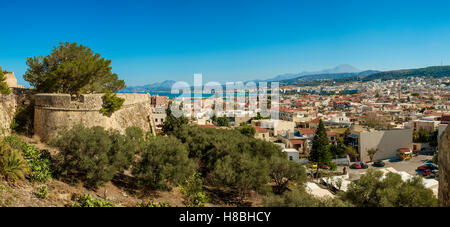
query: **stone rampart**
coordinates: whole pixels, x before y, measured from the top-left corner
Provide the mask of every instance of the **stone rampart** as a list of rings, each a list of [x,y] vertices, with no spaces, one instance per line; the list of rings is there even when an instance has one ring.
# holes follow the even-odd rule
[[[64,128],[69,128],[78,124],[82,124],[87,127],[100,126],[106,129],[116,129],[123,133],[127,127],[136,126],[147,132],[154,132],[152,125],[152,113],[150,103],[150,95],[146,94],[117,94],[118,97],[125,98],[125,101],[121,109],[115,112],[110,116],[104,116],[100,110],[102,107],[102,98],[103,94],[93,94],[81,95],[78,100],[73,100],[69,94],[37,94],[34,96],[35,104],[34,129],[35,134],[43,141],[47,141],[56,135],[58,131]]]

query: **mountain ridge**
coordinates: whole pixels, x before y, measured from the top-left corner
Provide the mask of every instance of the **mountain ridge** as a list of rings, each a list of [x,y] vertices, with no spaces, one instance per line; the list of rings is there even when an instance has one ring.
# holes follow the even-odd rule
[[[293,85],[302,86],[310,86],[322,84],[325,85],[332,85],[338,83],[342,83],[359,81],[364,82],[379,79],[384,80],[405,78],[410,76],[431,77],[439,78],[445,76],[450,76],[450,66],[430,66],[423,68],[391,70],[386,71],[368,70],[355,72],[330,73],[314,74],[304,74],[305,72],[297,74],[282,74],[270,79],[262,80],[251,80],[245,82],[271,82],[278,81],[281,86]],[[164,80],[166,81],[140,86],[131,87],[121,90],[121,92],[143,92],[170,91],[173,84],[177,81],[171,80]],[[275,80],[276,77],[281,78],[282,75],[286,75],[288,79]],[[319,72],[323,72],[328,70],[317,71]],[[338,68],[336,67],[332,69]],[[336,72],[336,70],[332,71]]]

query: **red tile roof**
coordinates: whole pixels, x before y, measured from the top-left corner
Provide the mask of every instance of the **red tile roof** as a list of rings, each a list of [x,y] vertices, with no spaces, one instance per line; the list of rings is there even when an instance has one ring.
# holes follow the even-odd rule
[[[303,144],[304,141],[299,139],[290,139],[289,141],[292,145],[296,145]]]
[[[254,126],[254,127],[256,131],[256,132],[261,133],[266,133],[269,131],[266,129],[262,128],[258,126]]]
[[[319,123],[319,122],[322,117],[318,117],[310,121],[312,123]]]
[[[316,129],[306,128],[299,128],[299,130],[302,135],[315,134]]]

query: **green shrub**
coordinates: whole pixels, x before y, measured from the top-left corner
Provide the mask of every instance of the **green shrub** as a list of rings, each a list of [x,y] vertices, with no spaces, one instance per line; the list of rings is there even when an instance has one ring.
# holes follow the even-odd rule
[[[279,157],[274,157],[269,161],[270,170],[269,175],[272,181],[275,184],[274,189],[275,194],[281,194],[288,189],[288,183],[293,182],[300,184],[306,183],[306,172],[305,168],[301,165],[297,163],[287,160],[287,158]]]
[[[155,189],[169,189],[173,185],[177,185],[181,183],[190,176],[193,174],[195,165],[193,161],[188,158],[188,153],[184,145],[174,137],[170,136],[156,136],[145,143],[145,145],[139,153],[140,159],[133,165],[134,167],[132,173],[136,178],[138,186],[142,188]]]
[[[27,136],[32,136],[34,133],[34,105],[32,102],[31,104],[23,105],[18,107],[16,111],[13,119],[10,126],[12,130],[18,133],[22,133],[26,135]]]
[[[30,168],[30,171],[27,177],[31,182],[38,182],[42,183],[47,181],[47,179],[51,177],[52,173],[51,166],[51,158],[50,153],[46,150],[37,150],[34,146],[29,144],[24,141],[19,137],[14,135],[12,136],[5,137],[4,142],[11,146],[13,148],[19,150]]]
[[[114,207],[114,205],[112,202],[101,198],[97,199],[92,198],[89,194],[85,194],[76,198],[76,203],[72,205],[74,206],[72,207]]]
[[[137,204],[137,207],[171,207],[171,205],[167,202],[162,201],[158,202],[149,201],[147,202],[141,202]]]
[[[281,148],[275,144],[248,136],[244,136],[234,130],[205,128],[183,125],[171,133],[175,136],[187,146],[189,153],[189,157],[195,160],[198,165],[198,170],[205,177],[205,184],[212,186],[217,186],[221,190],[236,193],[236,197],[238,203],[252,190],[260,191],[264,185],[270,182],[268,161],[274,157],[280,157],[287,159],[285,154],[281,153]]]
[[[36,192],[36,196],[41,199],[47,199],[49,196],[48,187],[46,185],[42,185],[44,186],[40,186],[38,189],[38,192]]]
[[[122,135],[116,130],[106,130],[102,127],[98,127],[87,128],[81,125],[78,125],[69,130],[62,130],[58,136],[50,141],[50,144],[58,148],[60,152],[55,158],[55,170],[58,176],[70,181],[79,180],[85,183],[85,186],[92,187],[97,187],[111,180],[115,174],[129,168],[134,157],[136,150],[139,146],[137,140],[131,139],[132,135]]]
[[[241,134],[252,137],[254,136],[256,132],[255,128],[250,125],[249,125],[245,123],[241,123],[241,124],[237,129]]]
[[[224,187],[228,189],[233,193],[235,198],[238,203],[242,202],[251,190],[258,190],[269,182],[269,167],[266,160],[251,156],[247,154],[234,153],[225,157],[216,162],[215,167],[211,174],[213,185],[220,187]]]
[[[124,98],[117,97],[117,95],[110,92],[107,92],[103,97],[102,95],[103,104],[102,108],[100,110],[103,114],[108,116],[110,115],[121,108],[125,100]]]
[[[309,194],[303,189],[288,191],[280,195],[271,195],[264,197],[263,202],[264,207],[348,207],[352,205],[339,199],[327,197],[323,198],[318,198],[313,196]]]
[[[344,193],[340,195],[343,200],[353,203],[356,207],[430,207],[437,206],[437,200],[430,189],[426,188],[423,184],[423,180],[420,176],[416,176],[413,178],[406,181],[403,181],[400,175],[395,173],[390,173],[386,174],[385,178],[382,178],[383,174],[381,171],[377,170],[369,169],[357,182],[353,182],[348,186],[348,190]]]
[[[204,207],[205,203],[209,202],[210,199],[206,194],[203,189],[203,180],[201,177],[200,173],[197,172],[184,182],[184,184],[179,186],[180,190],[184,196],[185,198],[185,203],[187,207]]]
[[[6,180],[14,182],[19,179],[24,179],[29,170],[27,163],[18,150],[13,149],[8,145],[0,142],[0,173]]]

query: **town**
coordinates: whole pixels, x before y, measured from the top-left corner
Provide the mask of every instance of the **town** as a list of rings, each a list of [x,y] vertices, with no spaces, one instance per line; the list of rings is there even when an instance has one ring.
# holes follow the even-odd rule
[[[363,225],[373,216],[401,221],[418,220],[410,210],[402,209],[405,213],[380,211],[380,215],[361,209],[338,209],[322,212],[318,208],[450,207],[450,32],[449,1],[282,1],[265,0],[261,1],[78,1],[6,1],[2,6],[3,35],[0,42],[0,207],[155,207],[164,209],[135,209],[126,217],[123,209],[109,209],[106,218],[85,210],[60,216],[89,223],[88,217],[97,220],[139,220],[148,225],[156,223],[174,224],[269,224],[286,220],[298,226],[309,220],[323,223]],[[30,221],[40,220],[49,213],[35,217],[23,214]],[[427,210],[422,215],[440,216]],[[356,210],[364,212],[363,216],[355,215]],[[430,218],[420,218],[425,222],[432,222]]]
[[[343,172],[343,176],[337,176],[331,180],[324,177],[320,183],[337,190],[334,182],[338,179],[348,185],[350,181],[358,179],[368,166],[388,172],[400,173],[405,180],[415,175],[425,176],[424,184],[438,196],[438,172],[437,161],[439,139],[450,121],[450,77],[437,78],[409,77],[404,79],[383,80],[379,79],[367,82],[353,82],[332,86],[287,86],[280,88],[279,119],[263,118],[260,113],[261,109],[250,109],[249,96],[240,103],[238,98],[232,99],[216,95],[201,99],[201,110],[194,113],[193,108],[196,99],[183,97],[180,101],[184,109],[184,115],[189,117],[191,123],[200,127],[229,129],[238,128],[247,125],[252,128],[254,137],[279,145],[288,156],[289,160],[310,166],[317,166],[317,164],[310,164],[308,158],[320,120],[324,123],[329,143],[342,150],[332,154],[334,163],[338,166],[333,171]],[[166,117],[166,113],[170,100],[167,96],[152,95],[153,114],[157,129],[161,130]],[[230,110],[237,116],[228,116],[226,111],[218,112],[212,108],[217,103],[233,106],[241,110]],[[311,190],[320,195],[334,195],[316,184],[310,184]],[[330,169],[326,165],[323,169]]]

